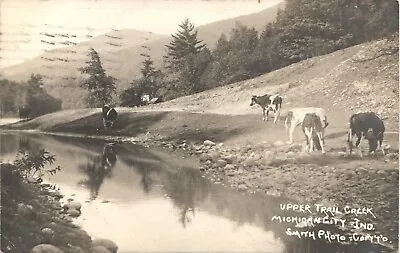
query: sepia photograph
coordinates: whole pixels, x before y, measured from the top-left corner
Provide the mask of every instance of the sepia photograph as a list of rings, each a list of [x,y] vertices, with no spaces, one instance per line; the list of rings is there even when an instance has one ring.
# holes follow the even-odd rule
[[[110,253],[160,252],[198,253],[399,253],[399,0],[0,0],[0,235],[0,253]]]

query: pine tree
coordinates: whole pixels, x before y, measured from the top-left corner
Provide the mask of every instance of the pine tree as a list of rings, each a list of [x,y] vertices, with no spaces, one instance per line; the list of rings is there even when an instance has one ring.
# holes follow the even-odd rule
[[[167,49],[167,54],[166,59],[169,64],[167,67],[174,69],[179,68],[182,62],[185,62],[185,58],[190,55],[199,53],[205,46],[205,45],[202,41],[197,39],[197,33],[193,24],[192,24],[187,17],[179,26],[181,29],[176,34],[172,34],[172,40],[169,45],[166,45]]]
[[[116,92],[115,79],[112,77],[107,75],[103,67],[99,56],[97,52],[92,47],[89,51],[88,55],[90,58],[90,60],[86,62],[88,64],[86,66],[78,69],[82,73],[90,76],[82,82],[81,82],[80,86],[84,88],[89,91],[87,99],[88,105],[91,107],[100,107],[111,102],[112,100],[112,95]]]
[[[171,76],[176,76],[177,80],[172,81],[175,87],[175,92],[186,94],[189,94],[200,91],[203,89],[200,81],[202,73],[209,62],[204,62],[204,60],[211,57],[205,56],[210,54],[210,53],[203,41],[197,39],[197,32],[193,24],[187,18],[179,25],[180,29],[176,34],[172,34],[172,41],[166,46],[167,50],[167,55],[163,57],[165,58],[166,66],[170,71]],[[202,53],[203,57],[197,57]]]

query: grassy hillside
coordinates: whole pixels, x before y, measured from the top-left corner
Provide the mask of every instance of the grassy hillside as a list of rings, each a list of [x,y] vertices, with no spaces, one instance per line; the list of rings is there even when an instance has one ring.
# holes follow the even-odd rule
[[[118,79],[117,91],[127,88],[132,79],[138,78],[143,58],[139,55],[146,52],[151,56],[157,67],[161,67],[166,44],[170,43],[170,36],[150,33],[127,29],[116,31],[94,38],[89,41],[60,49],[51,50],[36,58],[17,65],[8,67],[0,70],[5,77],[14,80],[20,81],[28,79],[31,73],[42,74],[45,78],[45,89],[52,95],[63,100],[63,109],[84,107],[83,100],[86,94],[85,91],[77,86],[80,77],[77,68],[82,66],[87,59],[86,55],[89,48],[92,47],[97,50],[103,62],[103,66],[108,74]],[[238,21],[247,26],[253,26],[260,30],[265,25],[275,19],[278,9],[283,7],[282,3],[261,12],[220,21],[198,27],[199,38],[205,41],[210,48],[214,45],[222,33],[228,34]],[[74,96],[67,95],[74,94]]]
[[[147,108],[158,110],[162,109],[181,110],[227,114],[233,115],[256,114],[261,115],[261,109],[257,107],[249,107],[251,95],[260,95],[277,92],[282,95],[284,100],[282,109],[283,113],[293,107],[300,107],[317,106],[325,108],[329,113],[332,120],[339,120],[342,125],[347,123],[347,117],[342,117],[361,110],[372,110],[380,114],[394,129],[398,129],[398,79],[399,75],[398,54],[398,39],[390,40],[385,39],[355,46],[323,56],[311,58],[259,77],[189,96],[183,97]]]
[[[311,58],[256,78],[173,100],[159,104],[140,108],[118,108],[119,113],[144,112],[148,113],[153,111],[158,113],[148,115],[144,119],[128,116],[123,119],[127,122],[120,122],[128,131],[120,134],[141,134],[140,130],[134,129],[130,120],[149,122],[157,121],[163,129],[171,120],[171,128],[180,130],[179,122],[186,118],[180,127],[201,125],[205,128],[211,124],[220,127],[229,131],[237,128],[233,126],[225,126],[227,118],[219,122],[217,116],[209,122],[201,122],[201,116],[192,112],[231,115],[251,115],[251,119],[260,124],[251,133],[255,138],[260,137],[254,131],[258,132],[262,136],[264,122],[261,121],[262,114],[261,109],[257,106],[250,107],[250,97],[254,94],[259,95],[276,92],[283,95],[282,120],[289,108],[315,106],[322,107],[327,111],[331,129],[339,129],[344,130],[347,126],[349,116],[354,112],[369,110],[377,112],[385,121],[388,131],[398,131],[398,52],[398,41],[385,39],[355,46],[323,56]],[[90,131],[100,127],[100,115],[94,116],[99,113],[100,109],[89,109],[85,110],[74,110],[52,114],[32,120],[28,125],[18,125],[22,127],[38,127],[43,130],[50,130],[56,127],[60,130],[76,131],[78,129]],[[246,132],[246,120],[241,118],[243,129],[232,131],[237,134]],[[90,130],[80,118],[87,116],[90,121]],[[180,111],[177,115],[168,116],[162,111]],[[157,132],[157,125],[153,125],[153,130]],[[234,117],[229,121],[235,122]]]

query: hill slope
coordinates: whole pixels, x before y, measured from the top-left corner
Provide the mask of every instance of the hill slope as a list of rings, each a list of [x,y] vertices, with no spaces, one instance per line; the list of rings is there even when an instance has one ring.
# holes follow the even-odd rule
[[[86,94],[83,90],[77,87],[77,82],[79,79],[79,74],[77,68],[83,66],[87,58],[87,51],[90,47],[94,47],[99,53],[107,73],[118,79],[118,91],[126,88],[133,79],[139,76],[143,58],[139,55],[146,52],[151,56],[157,67],[161,67],[166,44],[170,43],[170,36],[137,31],[138,30],[119,30],[94,38],[89,41],[60,49],[51,50],[38,57],[20,64],[1,69],[2,75],[7,78],[18,81],[27,80],[32,73],[40,74],[45,77],[45,87],[48,92],[55,97],[63,99],[63,108],[76,108],[83,107],[82,100]],[[222,33],[228,34],[238,21],[247,26],[253,26],[260,30],[265,25],[275,19],[278,9],[283,8],[283,4],[279,4],[260,12],[220,21],[198,27],[199,38],[205,41],[210,48],[214,45]],[[64,95],[73,93],[77,95],[74,99]]]
[[[323,56],[311,58],[250,80],[248,80],[173,100],[151,107],[156,110],[166,109],[216,113],[233,115],[254,114],[261,114],[261,108],[249,107],[251,94],[259,95],[277,92],[281,94],[284,100],[282,109],[283,113],[293,107],[303,107],[316,106],[325,108],[332,115],[333,119],[342,118],[343,114],[347,115],[362,110],[370,110],[375,111],[388,121],[394,130],[398,128],[398,85],[399,71],[398,43],[397,39],[391,40],[385,39],[355,46]],[[343,120],[347,122],[347,117]]]
[[[388,131],[398,130],[398,94],[399,60],[398,53],[398,41],[385,39],[355,46],[323,56],[311,58],[256,78],[173,100],[155,105],[138,108],[118,108],[119,113],[142,112],[156,112],[160,113],[170,111],[189,112],[189,114],[181,113],[175,117],[187,117],[186,124],[192,124],[190,117],[202,117],[193,115],[190,113],[209,113],[223,115],[256,115],[256,119],[261,119],[261,109],[257,106],[250,107],[250,98],[252,94],[278,93],[283,96],[282,119],[286,114],[287,110],[294,107],[310,107],[315,106],[322,107],[327,111],[331,129],[347,129],[348,119],[353,112],[370,110],[377,112],[385,121]],[[78,127],[85,123],[79,123],[80,118],[98,113],[100,109],[88,109],[86,110],[74,110],[52,114],[32,120],[27,126],[34,126],[44,130],[50,130],[57,126],[68,126],[70,121],[74,121],[73,126]],[[226,126],[224,121],[213,120],[214,124],[228,129],[236,126]],[[171,123],[178,124],[180,119],[176,119]],[[251,131],[256,141],[258,135]],[[124,125],[130,125],[130,122],[120,122]],[[207,122],[200,122],[207,128]],[[260,120],[259,124],[265,125]],[[179,129],[178,125],[174,128]]]

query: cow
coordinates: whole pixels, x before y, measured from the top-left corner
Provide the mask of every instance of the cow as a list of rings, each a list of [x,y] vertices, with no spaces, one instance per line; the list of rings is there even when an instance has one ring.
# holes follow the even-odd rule
[[[306,114],[309,113],[314,113],[320,118],[322,126],[323,126],[322,135],[322,141],[324,142],[325,133],[325,129],[329,124],[324,109],[320,108],[310,107],[306,107],[308,108],[294,108],[290,110],[289,111],[286,118],[285,123],[285,127],[287,131],[289,128],[289,140],[292,145],[293,141],[293,134],[295,127],[303,123]],[[289,122],[290,124],[290,129],[288,126]]]
[[[385,130],[384,122],[373,112],[362,112],[351,115],[349,122],[348,138],[347,141],[348,146],[350,155],[352,154],[353,144],[352,139],[355,134],[358,138],[355,145],[359,152],[360,157],[363,157],[362,152],[359,146],[361,142],[362,137],[368,140],[369,146],[369,154],[374,153],[379,143],[379,146],[383,154],[386,154],[382,146],[383,138]]]
[[[275,125],[278,120],[280,115],[280,111],[282,106],[282,101],[283,101],[282,97],[277,94],[273,95],[266,94],[262,96],[258,96],[254,95],[251,98],[251,102],[250,106],[252,106],[256,104],[260,105],[263,111],[263,121],[268,121],[268,117],[269,111],[273,111],[275,115],[274,119],[274,123]]]
[[[322,124],[322,122],[319,116],[315,113],[306,113],[302,123],[302,129],[306,139],[306,147],[308,148],[308,152],[311,153],[314,149],[314,137],[316,134],[319,145],[321,149],[322,154],[325,154],[325,152],[323,144],[323,134],[324,128]]]
[[[105,129],[112,128],[117,118],[118,114],[115,109],[108,105],[104,105],[102,109],[102,113],[103,125]]]
[[[26,120],[30,118],[31,110],[31,108],[30,107],[26,105],[23,105],[19,107],[19,118],[22,120]]]

